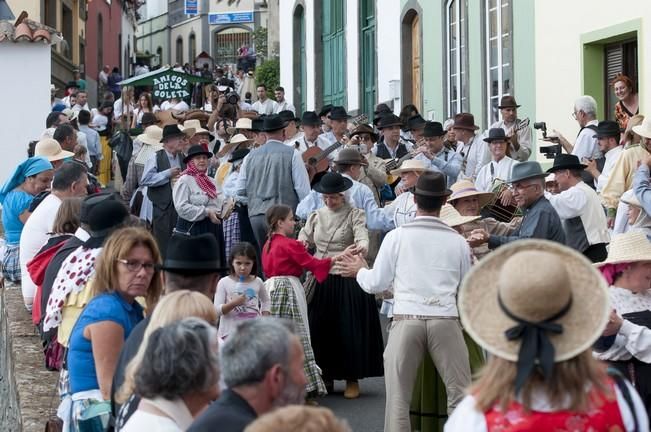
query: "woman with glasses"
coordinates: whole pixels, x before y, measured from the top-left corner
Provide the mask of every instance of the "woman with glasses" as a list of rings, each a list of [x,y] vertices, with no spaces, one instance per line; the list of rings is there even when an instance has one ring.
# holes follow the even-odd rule
[[[98,258],[92,289],[94,296],[84,309],[73,328],[70,338],[67,357],[70,389],[72,402],[68,412],[71,432],[79,430],[81,421],[86,427],[89,422],[102,428],[106,426],[110,409],[111,383],[122,345],[133,329],[144,317],[144,308],[135,298],[143,298],[147,309],[152,311],[162,292],[162,282],[156,266],[161,263],[159,250],[153,237],[146,230],[139,228],[124,228],[111,235]]]

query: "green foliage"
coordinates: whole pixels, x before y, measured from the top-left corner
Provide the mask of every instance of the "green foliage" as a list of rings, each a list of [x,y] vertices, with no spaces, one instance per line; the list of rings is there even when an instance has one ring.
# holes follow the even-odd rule
[[[280,64],[278,59],[271,59],[265,61],[257,67],[255,72],[256,76],[256,85],[265,84],[267,89],[267,96],[272,99],[274,99],[274,90],[280,83]]]
[[[262,61],[268,57],[268,43],[267,45],[268,37],[268,32],[266,27],[259,27],[252,33],[252,37],[254,44],[257,56],[262,58]]]

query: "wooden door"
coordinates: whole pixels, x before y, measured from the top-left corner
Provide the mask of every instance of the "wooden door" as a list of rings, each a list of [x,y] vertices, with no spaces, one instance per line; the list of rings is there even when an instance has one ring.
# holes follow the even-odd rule
[[[411,46],[412,50],[411,54],[412,64],[411,69],[412,85],[411,102],[417,107],[419,111],[422,110],[421,91],[421,47],[420,24],[420,19],[417,14],[413,19],[411,25]]]

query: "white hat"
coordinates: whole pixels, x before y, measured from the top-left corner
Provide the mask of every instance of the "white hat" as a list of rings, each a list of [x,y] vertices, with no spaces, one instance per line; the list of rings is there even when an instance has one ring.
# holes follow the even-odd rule
[[[445,204],[440,211],[440,219],[449,226],[453,228],[467,223],[472,222],[481,218],[481,216],[463,216],[450,204]]]
[[[629,191],[624,192],[620,198],[620,201],[630,206],[633,206],[639,208],[643,208],[636,196],[633,189],[627,190]]]
[[[646,116],[640,125],[635,126],[632,128],[633,132],[643,137],[647,138],[651,138],[651,116]]]
[[[197,119],[192,119],[184,121],[183,125],[179,125],[180,130],[184,130],[189,129],[187,130],[193,129],[194,131],[192,135],[194,135],[202,133],[206,133],[212,136],[213,136],[211,132],[209,130],[202,128],[200,121]]]
[[[233,127],[229,127],[227,128],[227,132],[230,136],[238,130],[251,130],[252,128],[252,119],[245,117],[241,117],[243,118],[239,118]]]
[[[646,261],[651,261],[651,243],[644,232],[640,230],[632,230],[623,234],[615,235],[612,240],[608,248],[608,256],[606,260],[595,264],[596,268],[608,264],[613,264]]]
[[[401,164],[399,168],[390,171],[391,176],[397,176],[405,172],[423,172],[427,170],[425,163],[419,160],[411,159],[405,161]]]
[[[249,143],[253,141],[252,139],[248,139],[247,137],[242,134],[236,134],[229,140],[229,144],[233,144],[238,145],[244,143]]]
[[[156,125],[152,125],[145,128],[144,133],[137,136],[137,138],[140,142],[154,146],[159,145],[162,139],[162,135],[163,129]]]
[[[69,151],[63,150],[59,142],[50,138],[46,138],[48,139],[43,139],[36,144],[35,149],[35,156],[42,156],[46,158],[51,162],[73,157],[74,153]]]

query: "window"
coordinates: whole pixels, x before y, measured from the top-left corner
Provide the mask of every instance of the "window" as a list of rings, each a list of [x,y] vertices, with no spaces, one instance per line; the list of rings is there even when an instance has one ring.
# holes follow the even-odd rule
[[[623,74],[632,79],[636,87],[634,91],[637,91],[638,73],[637,39],[622,41],[624,42],[611,43],[604,46],[604,62],[606,82],[605,83],[606,117],[611,120],[615,120],[614,112],[615,106],[618,100],[615,95],[610,82],[617,74]]]
[[[62,45],[65,47],[63,52],[64,56],[71,60],[73,59],[73,46],[75,42],[73,39],[73,19],[72,10],[64,4],[62,7],[62,33],[64,38],[67,43]]]
[[[98,55],[97,62],[97,71],[101,71],[104,66],[103,47],[104,49],[103,35],[104,37],[103,30],[103,19],[101,14],[98,14],[97,20],[97,51]]]
[[[468,86],[468,49],[467,45],[468,35],[467,6],[467,0],[448,0],[446,4],[446,21],[447,35],[446,39],[447,47],[447,84],[448,116],[451,117],[460,112],[467,112],[469,109]]]
[[[156,51],[156,57],[157,63],[154,65],[159,66],[163,64],[163,48],[160,46],[159,45]]]
[[[487,125],[499,120],[499,111],[497,107],[502,96],[511,95],[513,91],[513,64],[512,55],[513,49],[512,0],[485,0],[486,59]]]
[[[181,36],[179,36],[176,40],[176,63],[183,65],[183,40]]]
[[[191,33],[189,37],[189,47],[188,45],[189,53],[189,62],[193,64],[197,56],[196,51],[196,37],[194,33]]]
[[[237,67],[241,67],[245,70],[256,68],[253,60],[245,58],[244,56],[240,57],[239,53],[245,51],[240,49],[246,47],[247,51],[251,44],[251,33],[244,29],[232,27],[222,30],[215,34],[215,40],[214,47],[215,53],[214,57],[217,64],[237,64]]]

